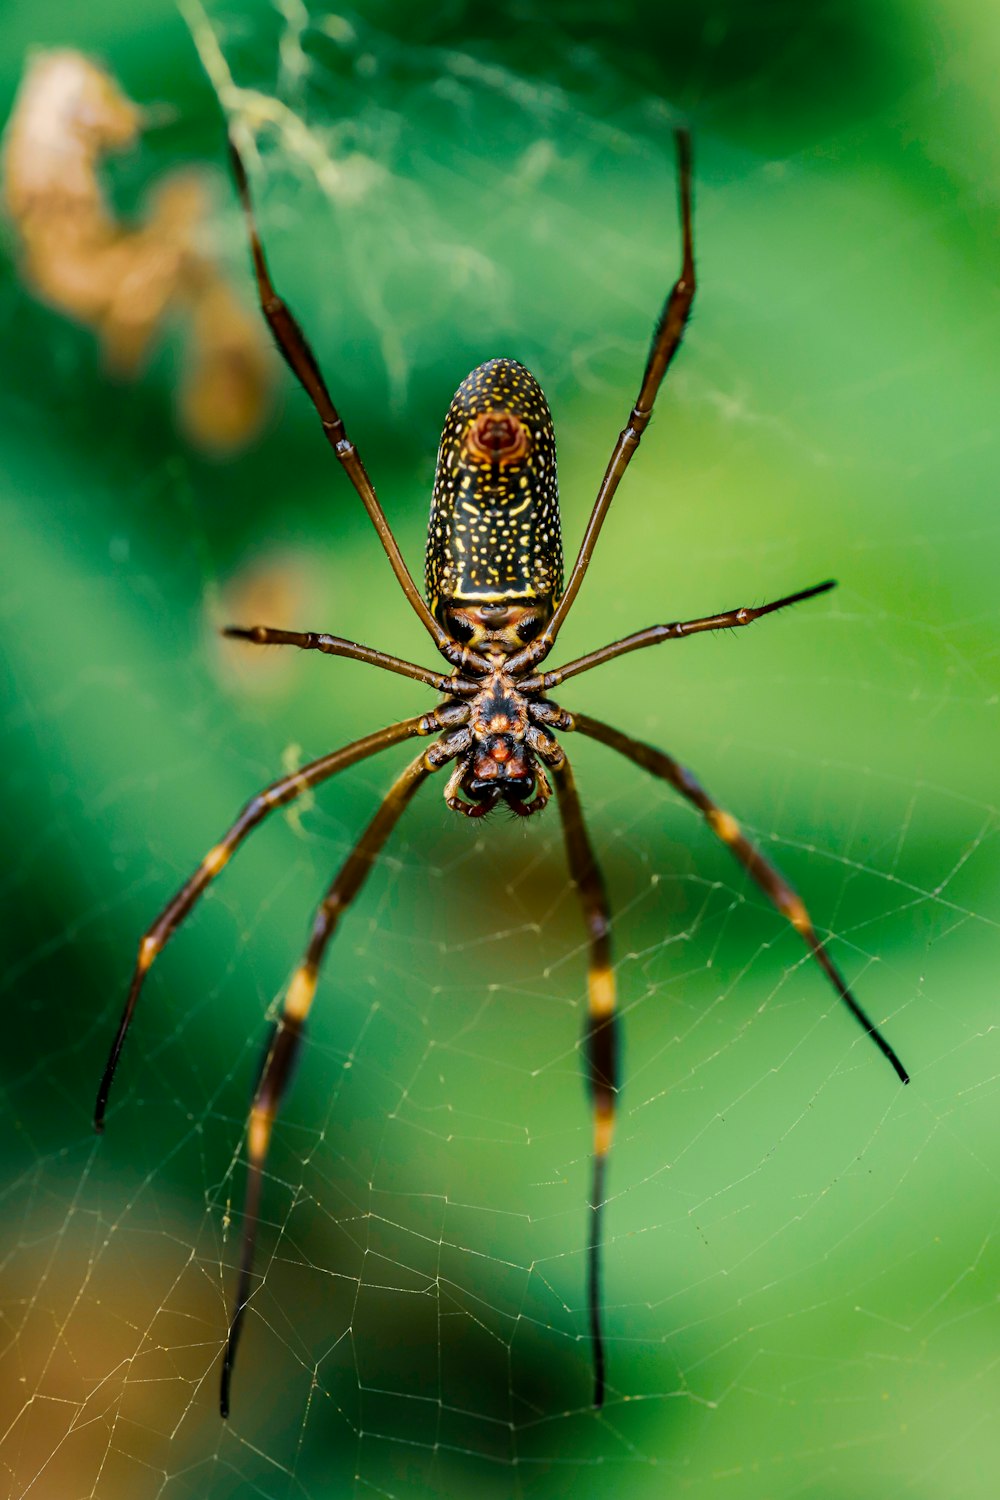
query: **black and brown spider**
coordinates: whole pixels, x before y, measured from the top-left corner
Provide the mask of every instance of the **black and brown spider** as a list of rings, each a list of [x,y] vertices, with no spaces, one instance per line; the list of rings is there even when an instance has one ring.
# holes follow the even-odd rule
[[[593,1404],[603,1404],[605,1377],[600,1290],[601,1214],[619,1083],[609,907],[570,764],[555,731],[579,733],[601,742],[670,784],[702,813],[710,827],[802,937],[846,1006],[906,1084],[909,1076],[894,1050],[854,998],[816,932],[802,900],[685,768],[668,755],[588,716],[566,711],[546,695],[566,680],[631,651],[702,632],[739,627],[830,589],[831,580],[762,605],[647,628],[550,671],[540,671],[578,594],[615,492],[647,426],[661,381],[680,344],[695,293],[690,139],[677,131],[682,269],[664,305],[635,404],[613,450],[569,580],[564,586],[554,433],[546,399],[530,372],[512,359],[491,360],[470,373],[455,394],[443,428],[432,499],[426,557],[426,603],[415,587],[360,457],[348,437],[306,338],[270,281],[241,158],[232,147],[233,167],[246,218],[261,307],[281,352],[314,404],[326,436],[364,504],[401,588],[452,672],[445,675],[329,634],[291,632],[262,626],[228,628],[225,634],[262,645],[285,644],[360,660],[424,683],[444,698],[434,710],[381,729],[275,782],[252,799],[142,938],[127,1001],[98,1092],[94,1125],[101,1131],[111,1083],[145,976],[170,937],[249,833],[272,811],[349,766],[408,738],[438,736],[399,776],[320,903],[304,958],[291,980],[256,1085],[248,1126],[248,1172],[239,1276],[221,1376],[220,1411],[228,1416],[233,1365],[250,1292],[263,1172],[275,1117],[290,1078],[327,945],[398,819],[424,781],[450,763],[443,796],[452,811],[477,819],[502,804],[526,818],[544,809],[555,788],[571,875],[579,893],[590,944],[588,1013],[584,1041],[594,1124],[587,1295],[593,1356]]]

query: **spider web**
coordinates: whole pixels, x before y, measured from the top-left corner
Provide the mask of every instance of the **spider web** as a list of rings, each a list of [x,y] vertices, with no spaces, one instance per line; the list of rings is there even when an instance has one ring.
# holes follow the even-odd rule
[[[245,1110],[265,1032],[306,935],[310,911],[388,785],[392,756],[364,764],[259,831],[151,974],[99,1144],[88,1113],[139,933],[248,796],[280,770],[427,704],[422,689],[345,662],[221,650],[212,629],[230,617],[333,630],[424,661],[428,650],[298,392],[262,448],[224,469],[192,457],[169,428],[171,361],[127,395],[106,385],[89,342],[4,282],[4,487],[6,1102],[1,1463],[10,1495],[40,1497],[423,1495],[989,1496],[997,1473],[996,554],[995,41],[963,6],[871,15],[840,0],[800,20],[776,5],[692,17],[668,7],[593,8],[333,12],[292,1],[170,13],[149,0],[67,39],[63,19],[9,40],[99,49],[135,96],[167,103],[160,129],[115,178],[126,203],[162,161],[217,155],[219,102],[260,147],[252,175],[274,273],[311,337],[416,572],[441,414],[465,370],[497,352],[521,358],[541,379],[556,415],[569,554],[636,384],[654,314],[677,259],[669,124],[683,113],[696,131],[697,316],[559,647],[564,657],[648,623],[766,599],[833,574],[837,592],[744,633],[633,656],[566,687],[560,698],[665,747],[692,767],[803,894],[834,955],[913,1073],[903,1092],[779,918],[689,808],[596,745],[570,745],[613,905],[615,965],[625,1029],[624,1091],[609,1180],[604,1271],[609,1400],[593,1412],[584,1287],[591,1124],[579,1075],[587,948],[555,816],[482,828],[450,816],[432,787],[399,826],[329,954],[304,1059],[268,1159],[257,1271],[227,1425],[217,1417],[218,1371],[239,1252]],[[220,185],[219,230],[235,273],[246,275],[242,227]]]

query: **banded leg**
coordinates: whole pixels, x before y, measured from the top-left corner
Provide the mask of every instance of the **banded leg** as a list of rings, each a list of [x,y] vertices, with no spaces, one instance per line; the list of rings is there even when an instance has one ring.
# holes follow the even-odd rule
[[[604,1397],[605,1359],[601,1315],[601,1272],[602,1222],[607,1157],[612,1143],[617,1094],[619,1086],[619,1053],[616,1010],[616,988],[611,962],[609,909],[603,879],[584,823],[581,805],[569,760],[565,758],[553,770],[570,871],[577,888],[590,941],[588,981],[588,1015],[585,1035],[588,1084],[594,1112],[594,1125],[590,1233],[588,1247],[588,1300],[594,1371],[593,1406],[602,1407]]]
[[[344,912],[359,892],[379,851],[420,785],[442,762],[427,751],[416,758],[399,776],[339,872],[318,909],[305,956],[292,978],[265,1054],[250,1114],[247,1138],[248,1167],[238,1282],[220,1382],[220,1411],[223,1419],[229,1416],[231,1377],[250,1292],[263,1177],[274,1121],[292,1075],[308,1013],[314,999],[319,969],[326,949]]]
[[[570,678],[635,650],[669,641],[683,639],[697,633],[744,627],[765,616],[828,591],[836,585],[832,579],[758,607],[741,607],[712,616],[652,626],[573,660],[561,667],[520,681],[519,690],[525,693],[551,690]]]
[[[895,1051],[856,1000],[816,932],[803,901],[777,870],[743,834],[736,819],[715,803],[692,774],[667,754],[586,715],[573,713],[574,729],[615,750],[654,775],[670,783],[683,796],[701,811],[712,831],[727,846],[772,903],[802,936],[816,961],[826,974],[843,1003],[889,1062],[903,1085],[909,1083],[909,1075]]]
[[[347,436],[342,418],[334,404],[310,344],[294,316],[275,289],[270,276],[255,217],[246,171],[234,142],[230,139],[231,164],[246,223],[260,307],[275,339],[278,349],[316,408],[325,435],[358,494],[374,526],[402,591],[439,649],[457,665],[463,659],[486,665],[455,643],[434,618],[413,581],[357,449]]]
[[[579,551],[563,595],[549,622],[535,639],[507,663],[508,670],[521,671],[545,658],[551,648],[580,588],[615,493],[647,427],[662,380],[681,343],[694,298],[696,286],[693,247],[692,188],[692,155],[690,135],[683,129],[675,131],[677,156],[679,203],[682,238],[682,261],[680,274],[666,300],[654,334],[640,389],[628,420],[617,441],[606,470]]]
[[[243,640],[256,645],[291,645],[303,650],[316,650],[330,655],[349,658],[376,666],[423,683],[439,692],[470,696],[478,690],[478,684],[441,674],[375,649],[327,633],[297,632],[262,626],[243,627],[227,626],[220,632],[227,638]]]
[[[148,928],[142,939],[126,1002],[98,1090],[94,1119],[95,1130],[102,1131],[110,1089],[124,1042],[147,974],[153,962],[213,879],[219,874],[247,835],[275,808],[287,804],[307,790],[361,760],[415,735],[428,735],[443,727],[436,712],[401,721],[314,761],[297,772],[274,782],[248,802],[221,841],[210,849],[192,875]]]

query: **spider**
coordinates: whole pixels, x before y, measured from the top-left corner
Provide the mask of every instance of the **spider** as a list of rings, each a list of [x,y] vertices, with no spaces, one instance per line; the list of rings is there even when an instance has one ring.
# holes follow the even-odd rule
[[[254,1090],[247,1129],[248,1166],[239,1271],[221,1374],[220,1411],[227,1418],[234,1362],[251,1290],[263,1174],[276,1115],[289,1083],[328,944],[398,820],[425,781],[451,765],[442,793],[450,810],[474,820],[503,804],[520,818],[542,812],[555,792],[572,880],[580,898],[589,943],[588,1010],[582,1045],[594,1125],[586,1285],[595,1408],[604,1401],[605,1369],[601,1292],[602,1209],[619,1085],[619,1049],[608,901],[571,766],[558,734],[575,733],[596,740],[666,782],[702,813],[708,825],[802,938],[846,1007],[906,1084],[909,1076],[893,1048],[855,999],[812,924],[802,899],[687,769],[667,754],[585,714],[564,710],[547,695],[573,677],[633,651],[700,633],[741,627],[834,588],[832,579],[764,604],[646,628],[548,671],[541,670],[577,597],[618,486],[648,424],[660,384],[680,345],[695,294],[691,138],[675,131],[682,252],[680,273],[663,306],[635,404],[611,454],[574,564],[564,587],[553,424],[543,391],[528,370],[512,359],[492,359],[471,372],[458,388],[445,419],[433,488],[426,555],[426,601],[415,587],[358,451],[350,440],[304,333],[271,282],[241,157],[231,141],[232,166],[246,222],[261,309],[283,357],[310,397],[328,440],[376,529],[398,583],[450,670],[444,674],[330,634],[232,626],[223,633],[259,645],[286,645],[359,660],[423,683],[442,698],[430,712],[395,723],[320,758],[255,795],[142,937],[123,1013],[98,1091],[94,1123],[102,1131],[110,1087],[144,981],[155,958],[246,837],[270,812],[367,757],[411,738],[433,739],[396,779],[317,908],[308,946],[283,998]]]

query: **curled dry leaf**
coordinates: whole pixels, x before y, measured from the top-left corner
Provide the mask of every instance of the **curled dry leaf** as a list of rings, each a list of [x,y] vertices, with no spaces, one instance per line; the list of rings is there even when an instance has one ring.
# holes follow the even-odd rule
[[[178,315],[187,321],[186,349],[179,378],[178,406],[181,422],[192,442],[207,452],[227,453],[246,445],[259,431],[270,401],[267,349],[258,327],[204,247],[211,205],[204,176],[188,169],[167,173],[152,187],[141,223],[127,224],[114,217],[99,174],[105,156],[137,144],[143,127],[143,113],[97,63],[70,49],[37,54],[27,68],[4,139],[3,190],[7,212],[18,234],[21,274],[28,285],[53,308],[96,330],[110,372],[122,379],[136,378],[168,321]]]

